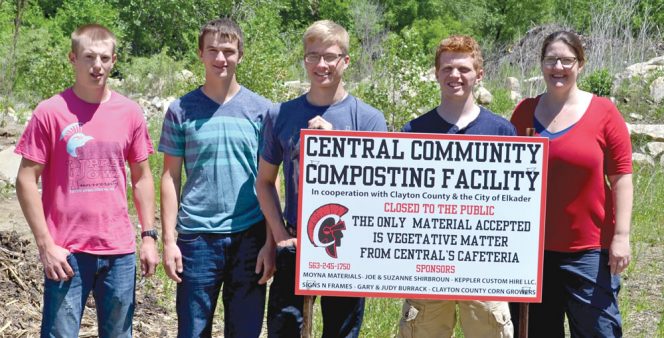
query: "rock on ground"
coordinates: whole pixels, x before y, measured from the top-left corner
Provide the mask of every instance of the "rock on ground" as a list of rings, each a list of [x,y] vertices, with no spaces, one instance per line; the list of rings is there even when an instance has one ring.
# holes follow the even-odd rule
[[[2,180],[13,185],[15,183],[18,170],[21,160],[21,156],[14,153],[15,146],[10,146],[0,152],[0,180]]]

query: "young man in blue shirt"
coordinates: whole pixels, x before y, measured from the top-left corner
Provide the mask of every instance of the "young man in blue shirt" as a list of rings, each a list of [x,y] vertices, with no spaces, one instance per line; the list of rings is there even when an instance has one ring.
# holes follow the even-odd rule
[[[205,84],[171,103],[165,118],[159,148],[164,154],[164,167],[161,184],[161,206],[163,230],[163,258],[166,274],[177,283],[176,306],[178,317],[178,337],[211,337],[214,310],[223,284],[224,335],[228,337],[258,337],[261,331],[264,311],[266,283],[273,273],[274,243],[266,229],[263,215],[260,210],[254,188],[257,170],[260,129],[271,102],[237,83],[235,73],[243,55],[243,37],[239,26],[229,19],[219,19],[207,23],[200,32],[198,54],[205,68]],[[184,164],[187,180],[181,190],[181,171]]]
[[[440,41],[435,58],[436,78],[439,84],[441,95],[441,102],[439,106],[406,124],[401,131],[408,132],[454,134],[497,135],[516,136],[515,128],[509,121],[476,104],[472,92],[473,88],[483,77],[483,61],[479,44],[470,36],[452,36]],[[399,336],[404,338],[453,337],[456,320],[456,307],[458,304],[462,328],[466,337],[494,337],[508,338],[514,335],[507,302],[481,301],[462,301],[405,299],[403,307],[403,312],[399,329]]]
[[[305,32],[303,39],[305,53],[304,64],[311,86],[309,92],[297,98],[271,108],[264,125],[261,158],[256,188],[261,206],[271,230],[277,246],[276,271],[270,290],[268,306],[268,337],[299,337],[302,324],[303,296],[294,295],[299,169],[299,138],[301,129],[387,131],[386,123],[382,113],[346,92],[341,77],[351,61],[348,54],[349,38],[345,29],[332,21],[324,20],[313,23]],[[323,319],[323,337],[358,337],[364,312],[364,299],[351,297],[322,297],[321,304]],[[285,209],[282,214],[279,197],[275,188],[275,181],[282,162],[286,186]]]

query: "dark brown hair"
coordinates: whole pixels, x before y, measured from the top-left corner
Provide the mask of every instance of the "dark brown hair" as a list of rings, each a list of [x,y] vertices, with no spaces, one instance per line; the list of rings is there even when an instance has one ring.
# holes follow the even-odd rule
[[[585,62],[585,55],[582,42],[576,34],[572,32],[568,31],[559,31],[552,33],[545,38],[542,45],[540,61],[543,61],[547,49],[551,44],[555,42],[560,41],[566,44],[574,53],[580,66],[583,66]]]
[[[238,24],[230,18],[219,18],[211,21],[205,24],[201,29],[198,40],[198,48],[202,51],[204,47],[204,39],[207,34],[212,34],[219,35],[220,38],[227,39],[232,42],[237,41],[238,49],[239,53],[243,53],[243,34]]]

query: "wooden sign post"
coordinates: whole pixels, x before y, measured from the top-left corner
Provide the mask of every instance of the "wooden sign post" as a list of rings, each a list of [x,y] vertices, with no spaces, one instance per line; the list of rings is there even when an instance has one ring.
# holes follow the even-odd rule
[[[314,296],[304,296],[303,315],[303,326],[301,332],[301,338],[312,338],[313,320],[313,314]]]
[[[528,338],[528,332],[529,310],[529,303],[519,303],[519,338]],[[526,128],[526,136],[533,137],[535,134],[535,128]]]

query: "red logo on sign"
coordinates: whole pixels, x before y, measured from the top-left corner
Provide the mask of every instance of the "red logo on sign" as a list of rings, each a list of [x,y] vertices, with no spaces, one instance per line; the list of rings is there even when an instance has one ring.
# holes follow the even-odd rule
[[[340,247],[343,235],[342,231],[346,229],[345,223],[340,217],[348,212],[348,208],[342,205],[333,203],[324,205],[315,210],[311,215],[307,224],[307,228],[308,236],[312,244],[316,247],[324,247],[328,255],[333,258],[337,258],[337,247]]]

